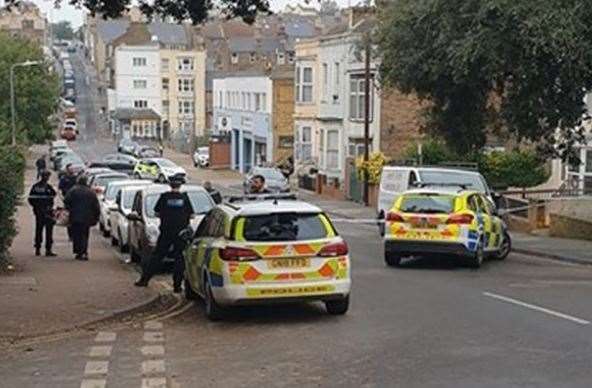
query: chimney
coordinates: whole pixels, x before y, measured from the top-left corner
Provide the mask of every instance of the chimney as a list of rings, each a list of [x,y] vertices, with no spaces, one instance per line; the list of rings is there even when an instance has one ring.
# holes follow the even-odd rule
[[[371,7],[360,6],[356,7],[352,7],[348,9],[349,13],[348,12],[349,20],[349,28],[351,29],[355,27],[358,23],[374,13],[374,9]]]

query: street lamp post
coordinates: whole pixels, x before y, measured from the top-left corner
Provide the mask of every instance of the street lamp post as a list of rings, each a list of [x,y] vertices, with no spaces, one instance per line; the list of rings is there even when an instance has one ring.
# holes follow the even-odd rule
[[[16,67],[27,67],[36,65],[40,64],[40,61],[25,61],[25,62],[13,64],[10,68],[10,91],[11,113],[12,135],[12,146],[16,146],[16,118],[15,103],[14,80],[14,71]]]

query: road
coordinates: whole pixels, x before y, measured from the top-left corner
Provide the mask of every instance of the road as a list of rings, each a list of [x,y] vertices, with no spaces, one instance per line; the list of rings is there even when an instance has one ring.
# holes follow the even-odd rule
[[[592,380],[592,297],[592,268],[513,254],[504,262],[489,261],[478,271],[435,258],[412,261],[400,269],[387,268],[383,263],[383,250],[374,226],[339,222],[336,227],[349,245],[353,268],[353,292],[350,312],[344,317],[328,316],[320,305],[311,304],[237,309],[224,322],[212,323],[206,320],[201,303],[188,305],[186,311],[168,319],[95,333],[39,345],[0,358],[1,387],[148,387],[152,386],[193,387],[317,386],[328,387],[590,387]],[[77,142],[79,151],[88,159],[113,150],[113,144],[97,131],[87,90],[80,90],[79,105],[86,124],[83,137]]]

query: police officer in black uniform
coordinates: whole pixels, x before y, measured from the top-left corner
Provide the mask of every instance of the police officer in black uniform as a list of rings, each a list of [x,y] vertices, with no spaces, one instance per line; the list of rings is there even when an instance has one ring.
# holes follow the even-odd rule
[[[151,257],[143,261],[142,266],[142,277],[134,284],[139,287],[146,287],[154,274],[161,268],[163,259],[169,252],[172,247],[172,257],[175,259],[173,273],[174,293],[181,293],[181,283],[183,278],[184,264],[184,260],[182,254],[185,244],[184,240],[178,235],[181,231],[189,226],[194,210],[187,194],[180,191],[183,180],[176,178],[171,178],[169,182],[171,191],[162,194],[155,205],[154,210],[160,221],[160,232],[154,253]]]
[[[43,240],[43,232],[45,229],[45,253],[47,257],[54,257],[57,255],[52,252],[53,236],[53,227],[55,223],[53,216],[54,199],[57,193],[54,188],[50,185],[48,181],[51,174],[48,170],[41,171],[41,179],[32,186],[29,194],[28,203],[32,206],[35,217],[35,239],[34,243],[36,256],[40,255],[41,247]]]

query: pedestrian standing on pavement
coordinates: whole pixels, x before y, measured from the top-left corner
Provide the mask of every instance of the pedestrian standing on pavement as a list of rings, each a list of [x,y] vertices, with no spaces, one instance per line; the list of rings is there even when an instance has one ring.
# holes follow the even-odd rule
[[[85,261],[89,260],[88,253],[88,244],[90,228],[98,223],[100,212],[100,206],[95,192],[88,187],[87,177],[81,176],[78,180],[77,184],[68,192],[64,200],[64,204],[69,213],[69,218],[73,244],[73,251],[75,255],[75,259]]]
[[[53,227],[55,223],[53,216],[54,199],[57,194],[54,188],[49,183],[50,172],[44,169],[41,173],[40,180],[32,186],[29,194],[28,203],[32,206],[35,217],[35,237],[34,244],[36,256],[40,256],[44,229],[45,231],[45,255],[48,257],[54,257],[57,255],[52,252],[53,236]]]
[[[169,192],[163,193],[155,204],[154,211],[160,220],[160,232],[153,255],[143,261],[141,278],[134,284],[139,287],[147,287],[151,277],[159,271],[162,265],[162,261],[172,247],[172,256],[174,259],[173,279],[174,293],[180,293],[184,269],[184,260],[182,254],[185,244],[182,238],[179,236],[180,232],[190,225],[190,220],[194,213],[194,211],[187,193],[182,193],[180,189],[183,182],[182,179],[172,178],[169,182],[171,189]]]
[[[36,163],[35,163],[37,171],[37,178],[35,179],[40,180],[42,177],[42,172],[46,170],[47,170],[47,166],[46,157],[47,156],[43,155],[38,159],[37,159]]]
[[[222,197],[219,191],[213,187],[210,181],[205,181],[203,184],[204,189],[208,192],[216,204],[220,204],[222,201]]]
[[[260,175],[256,175],[251,178],[249,190],[250,195],[251,194],[269,194],[270,192],[265,186],[265,180],[264,176]]]
[[[161,157],[163,156],[164,152],[164,148],[161,142],[158,147],[158,150]]]

